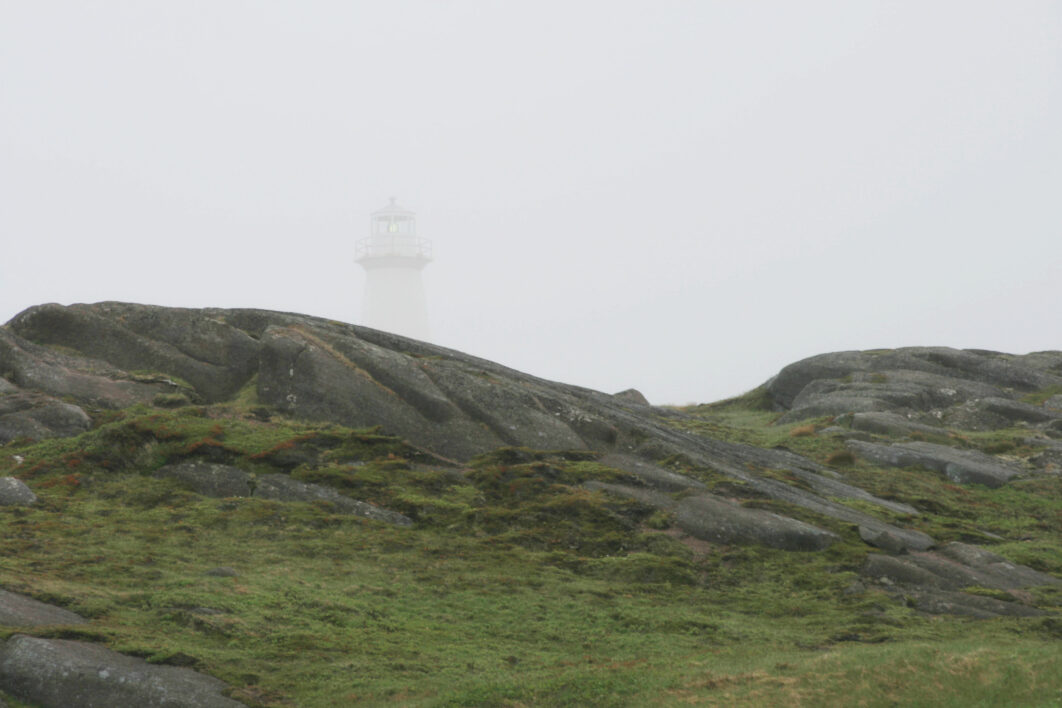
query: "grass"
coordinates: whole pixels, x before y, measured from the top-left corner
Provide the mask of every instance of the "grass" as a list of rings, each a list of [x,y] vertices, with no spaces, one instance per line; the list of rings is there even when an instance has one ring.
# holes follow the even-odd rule
[[[87,638],[156,662],[192,666],[228,681],[236,698],[257,706],[410,705],[452,706],[833,705],[1058,705],[1062,699],[1062,621],[1057,617],[1062,591],[1037,588],[1035,602],[1057,614],[1045,617],[980,621],[919,615],[902,603],[858,583],[858,569],[868,550],[852,527],[831,525],[843,539],[826,551],[811,554],[693,542],[672,529],[666,514],[581,487],[589,478],[629,483],[626,473],[601,465],[592,453],[503,449],[456,469],[377,431],[307,424],[251,413],[251,399],[232,406],[141,407],[111,414],[79,438],[11,443],[0,453],[0,475],[19,475],[39,493],[39,505],[0,512],[0,586],[67,607],[91,619],[89,625],[39,629],[42,635]],[[913,503],[926,513],[907,522],[943,540],[984,538],[996,553],[1062,575],[1062,488],[1057,477],[1023,480],[997,490],[955,487],[928,470],[880,470],[858,461],[844,463],[842,474],[871,492]],[[161,465],[190,458],[224,461],[256,474],[280,471],[411,516],[417,525],[404,529],[337,513],[327,504],[204,498],[149,475]],[[704,431],[787,446],[823,461],[843,448],[817,424],[809,435],[792,436],[793,426],[774,426],[751,394],[741,401],[702,410]],[[235,576],[210,575],[218,567],[233,568]]]

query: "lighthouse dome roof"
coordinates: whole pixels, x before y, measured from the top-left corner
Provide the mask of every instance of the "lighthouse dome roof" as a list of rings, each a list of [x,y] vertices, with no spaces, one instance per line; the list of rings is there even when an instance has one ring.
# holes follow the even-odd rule
[[[386,205],[382,208],[372,212],[372,216],[391,215],[402,215],[411,216],[415,213],[397,204],[395,197],[391,197],[388,205]]]

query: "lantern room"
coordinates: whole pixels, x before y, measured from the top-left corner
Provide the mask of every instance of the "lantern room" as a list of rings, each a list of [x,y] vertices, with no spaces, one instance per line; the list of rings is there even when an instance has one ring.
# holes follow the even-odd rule
[[[417,237],[415,213],[397,204],[393,196],[389,204],[371,214],[369,236],[358,241],[356,245],[358,262],[368,266],[376,259],[386,259],[394,266],[394,259],[409,260],[402,265],[422,266],[431,260],[431,242]]]

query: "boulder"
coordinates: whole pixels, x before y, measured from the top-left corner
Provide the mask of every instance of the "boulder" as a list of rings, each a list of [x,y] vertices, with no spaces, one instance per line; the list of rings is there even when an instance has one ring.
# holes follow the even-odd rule
[[[892,554],[899,554],[908,548],[901,538],[884,529],[872,529],[861,524],[858,528],[860,537],[863,541],[872,546],[879,548]]]
[[[649,402],[641,392],[634,388],[630,388],[612,395],[616,400],[622,403],[643,406],[650,406]]]
[[[0,646],[0,684],[10,695],[46,708],[114,708],[118,706],[136,706],[140,708],[240,708],[242,704],[226,697],[221,692],[228,687],[222,681],[188,668],[149,664],[144,660],[119,654],[99,645],[85,642],[14,635]]]
[[[1020,473],[1020,469],[1015,468],[979,451],[963,450],[921,441],[889,444],[881,444],[850,440],[845,443],[849,450],[873,463],[885,466],[900,467],[921,466],[941,472],[950,480],[958,484],[983,484],[990,487],[999,487]]]
[[[327,502],[341,512],[401,526],[411,526],[413,522],[408,517],[393,511],[382,509],[366,502],[358,501],[342,495],[329,487],[301,482],[283,474],[267,474],[257,478],[253,496],[259,498],[288,502],[300,501],[309,502]]]
[[[28,506],[37,503],[37,496],[20,480],[14,477],[2,477],[0,480],[0,506]]]
[[[199,461],[187,461],[162,467],[152,475],[156,478],[165,478],[174,479],[183,486],[199,494],[209,497],[221,498],[228,497],[248,497],[252,495],[251,475],[233,466]]]
[[[50,437],[64,437],[76,435],[89,429],[92,423],[90,418],[83,409],[76,405],[64,402],[43,394],[30,392],[19,392],[0,397],[0,443],[4,443],[20,437],[25,437],[37,440]]]
[[[29,627],[53,625],[69,625],[84,624],[88,621],[79,615],[59,607],[41,602],[19,594],[0,589],[0,625],[11,627]]]

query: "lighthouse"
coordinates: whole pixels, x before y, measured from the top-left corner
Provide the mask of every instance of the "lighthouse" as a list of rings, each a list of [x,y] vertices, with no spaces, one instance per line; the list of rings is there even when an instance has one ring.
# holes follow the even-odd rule
[[[422,279],[422,269],[432,260],[431,241],[417,236],[415,213],[398,205],[392,196],[389,205],[370,214],[369,237],[358,240],[356,244],[356,260],[366,272],[362,323],[370,327],[426,341],[429,335],[426,299]]]

